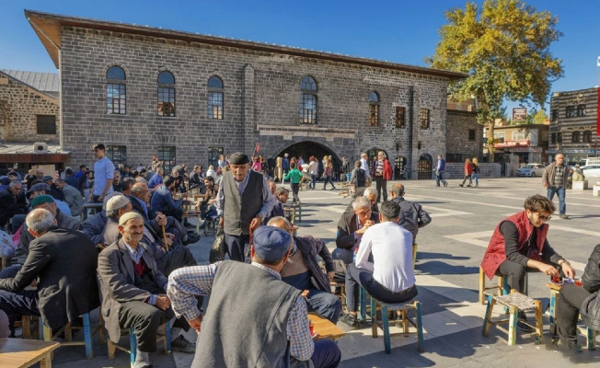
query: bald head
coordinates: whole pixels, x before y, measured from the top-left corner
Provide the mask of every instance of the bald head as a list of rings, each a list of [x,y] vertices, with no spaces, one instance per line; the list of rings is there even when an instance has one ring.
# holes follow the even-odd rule
[[[284,230],[290,233],[292,233],[292,226],[289,221],[285,218],[280,216],[276,216],[269,220],[269,221],[266,226],[273,226]]]
[[[29,213],[26,218],[26,222],[29,233],[36,238],[41,236],[47,232],[50,227],[56,224],[56,221],[52,213],[46,209],[42,208],[36,208]]]
[[[392,192],[394,196],[398,196],[401,197],[404,195],[405,191],[404,185],[400,183],[394,183],[392,187]]]

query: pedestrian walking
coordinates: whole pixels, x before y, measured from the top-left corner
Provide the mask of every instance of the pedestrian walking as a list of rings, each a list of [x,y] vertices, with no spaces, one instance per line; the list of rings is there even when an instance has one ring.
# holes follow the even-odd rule
[[[324,183],[323,190],[326,190],[327,184],[327,183],[331,183],[332,189],[330,190],[335,190],[336,188],[334,184],[332,179],[333,173],[333,166],[329,158],[327,156],[324,160],[324,168],[323,179]]]
[[[559,204],[559,214],[561,219],[566,219],[570,218],[566,214],[566,202],[565,204],[566,187],[568,180],[568,171],[569,171],[564,162],[564,154],[557,154],[555,157],[555,161],[549,164],[546,168],[542,176],[542,184],[547,190],[547,197],[552,201],[555,194],[558,194]]]
[[[387,191],[387,181],[391,179],[392,173],[392,169],[391,165],[386,157],[386,155],[383,151],[379,151],[377,155],[377,160],[374,160],[373,164],[372,175],[376,182],[376,187],[378,195],[378,201],[387,201],[388,192]],[[383,198],[382,195],[382,189],[383,191]]]
[[[438,155],[437,158],[438,159],[436,167],[436,186],[440,188],[440,181],[446,188],[447,186],[447,182],[443,177],[443,176],[445,172],[445,166],[446,162],[445,161],[441,155]]]
[[[478,163],[478,160],[475,156],[472,160],[473,171],[471,177],[472,181],[476,182],[474,188],[477,188],[479,183],[478,178],[480,170]]]
[[[465,161],[464,168],[464,179],[462,184],[459,184],[460,187],[464,187],[464,185],[467,179],[469,180],[469,185],[467,186],[471,188],[472,182],[471,176],[473,172],[473,166],[470,159],[468,157]]]
[[[315,189],[316,187],[316,183],[318,174],[319,166],[317,159],[313,156],[311,156],[310,159],[309,168],[308,166],[308,171],[311,177],[312,182],[310,186],[310,189]]]

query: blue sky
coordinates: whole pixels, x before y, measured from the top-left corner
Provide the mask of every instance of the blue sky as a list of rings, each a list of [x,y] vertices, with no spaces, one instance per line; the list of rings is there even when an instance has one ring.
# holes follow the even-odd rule
[[[24,16],[23,9],[29,9],[67,15],[130,23],[258,41],[372,58],[406,64],[425,66],[422,58],[432,55],[439,39],[438,30],[445,22],[444,11],[454,7],[464,7],[465,1],[453,0],[390,1],[324,0],[307,0],[265,1],[259,0],[203,1],[107,0],[97,1],[73,0],[48,1],[36,0],[0,0],[3,15],[0,24],[0,69],[10,69],[55,72],[54,65]],[[526,2],[540,10],[547,10],[561,19],[557,27],[565,35],[550,48],[554,56],[563,60],[565,76],[553,84],[552,91],[576,90],[600,85],[596,60],[600,53],[600,1],[594,0],[568,1],[564,0],[531,0]],[[509,102],[508,107],[516,105]]]

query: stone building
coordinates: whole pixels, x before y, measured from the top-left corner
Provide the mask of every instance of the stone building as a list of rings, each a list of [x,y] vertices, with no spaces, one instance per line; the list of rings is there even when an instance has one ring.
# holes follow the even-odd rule
[[[287,152],[293,155],[332,155],[337,165],[343,155],[354,161],[363,150],[373,156],[377,149],[385,151],[395,167],[396,177],[430,178],[436,154],[446,155],[448,138],[446,99],[448,82],[464,78],[465,74],[282,46],[125,24],[26,11],[27,17],[61,74],[62,121],[60,133],[60,145],[71,153],[72,164],[93,162],[90,146],[99,141],[109,146],[109,155],[116,163],[147,164],[154,154],[171,165],[177,163],[215,163],[219,153],[242,151],[251,154],[258,146],[263,157],[275,157]],[[451,139],[470,143],[467,128],[464,134]],[[476,155],[475,148],[469,148],[467,155]]]
[[[600,104],[599,88],[589,88],[581,90],[561,92],[557,92],[552,96],[550,107],[551,111],[550,122],[550,144],[548,152],[552,157],[558,153],[563,153],[571,164],[583,162],[587,156],[593,156],[597,154],[598,130],[600,123],[598,119],[598,108]]]

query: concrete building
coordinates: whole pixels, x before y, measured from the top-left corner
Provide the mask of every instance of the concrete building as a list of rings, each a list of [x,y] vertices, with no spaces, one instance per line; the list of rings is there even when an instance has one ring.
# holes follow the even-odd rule
[[[600,104],[599,88],[590,88],[582,90],[561,92],[555,92],[551,99],[550,134],[550,143],[548,154],[553,157],[556,153],[564,153],[569,164],[581,163],[589,156],[597,156],[598,128],[600,121],[598,117],[598,108]]]
[[[496,125],[494,128],[494,141],[493,145],[496,155],[500,161],[502,155],[508,156],[512,154],[518,158],[518,164],[533,163],[548,163],[548,158],[547,153],[549,141],[549,124],[519,124],[517,125]]]
[[[450,81],[466,78],[465,74],[282,46],[117,23],[26,11],[26,16],[61,74],[62,98],[61,146],[72,153],[70,162],[74,165],[93,162],[91,147],[94,142],[104,142],[109,148],[108,156],[116,163],[147,164],[154,154],[171,165],[177,163],[215,163],[219,154],[240,151],[252,153],[259,142],[261,156],[274,157],[287,152],[294,156],[332,155],[337,165],[343,155],[354,161],[363,150],[373,157],[377,150],[384,150],[395,167],[396,177],[430,179],[436,154],[446,155],[448,145],[457,151],[463,144],[472,145],[466,155],[475,156],[480,133],[475,131],[475,142],[469,139],[472,114],[456,113],[450,120],[446,105],[447,86]],[[451,126],[465,131],[459,134],[448,134],[448,121]],[[465,124],[460,121],[464,116],[470,122]]]

